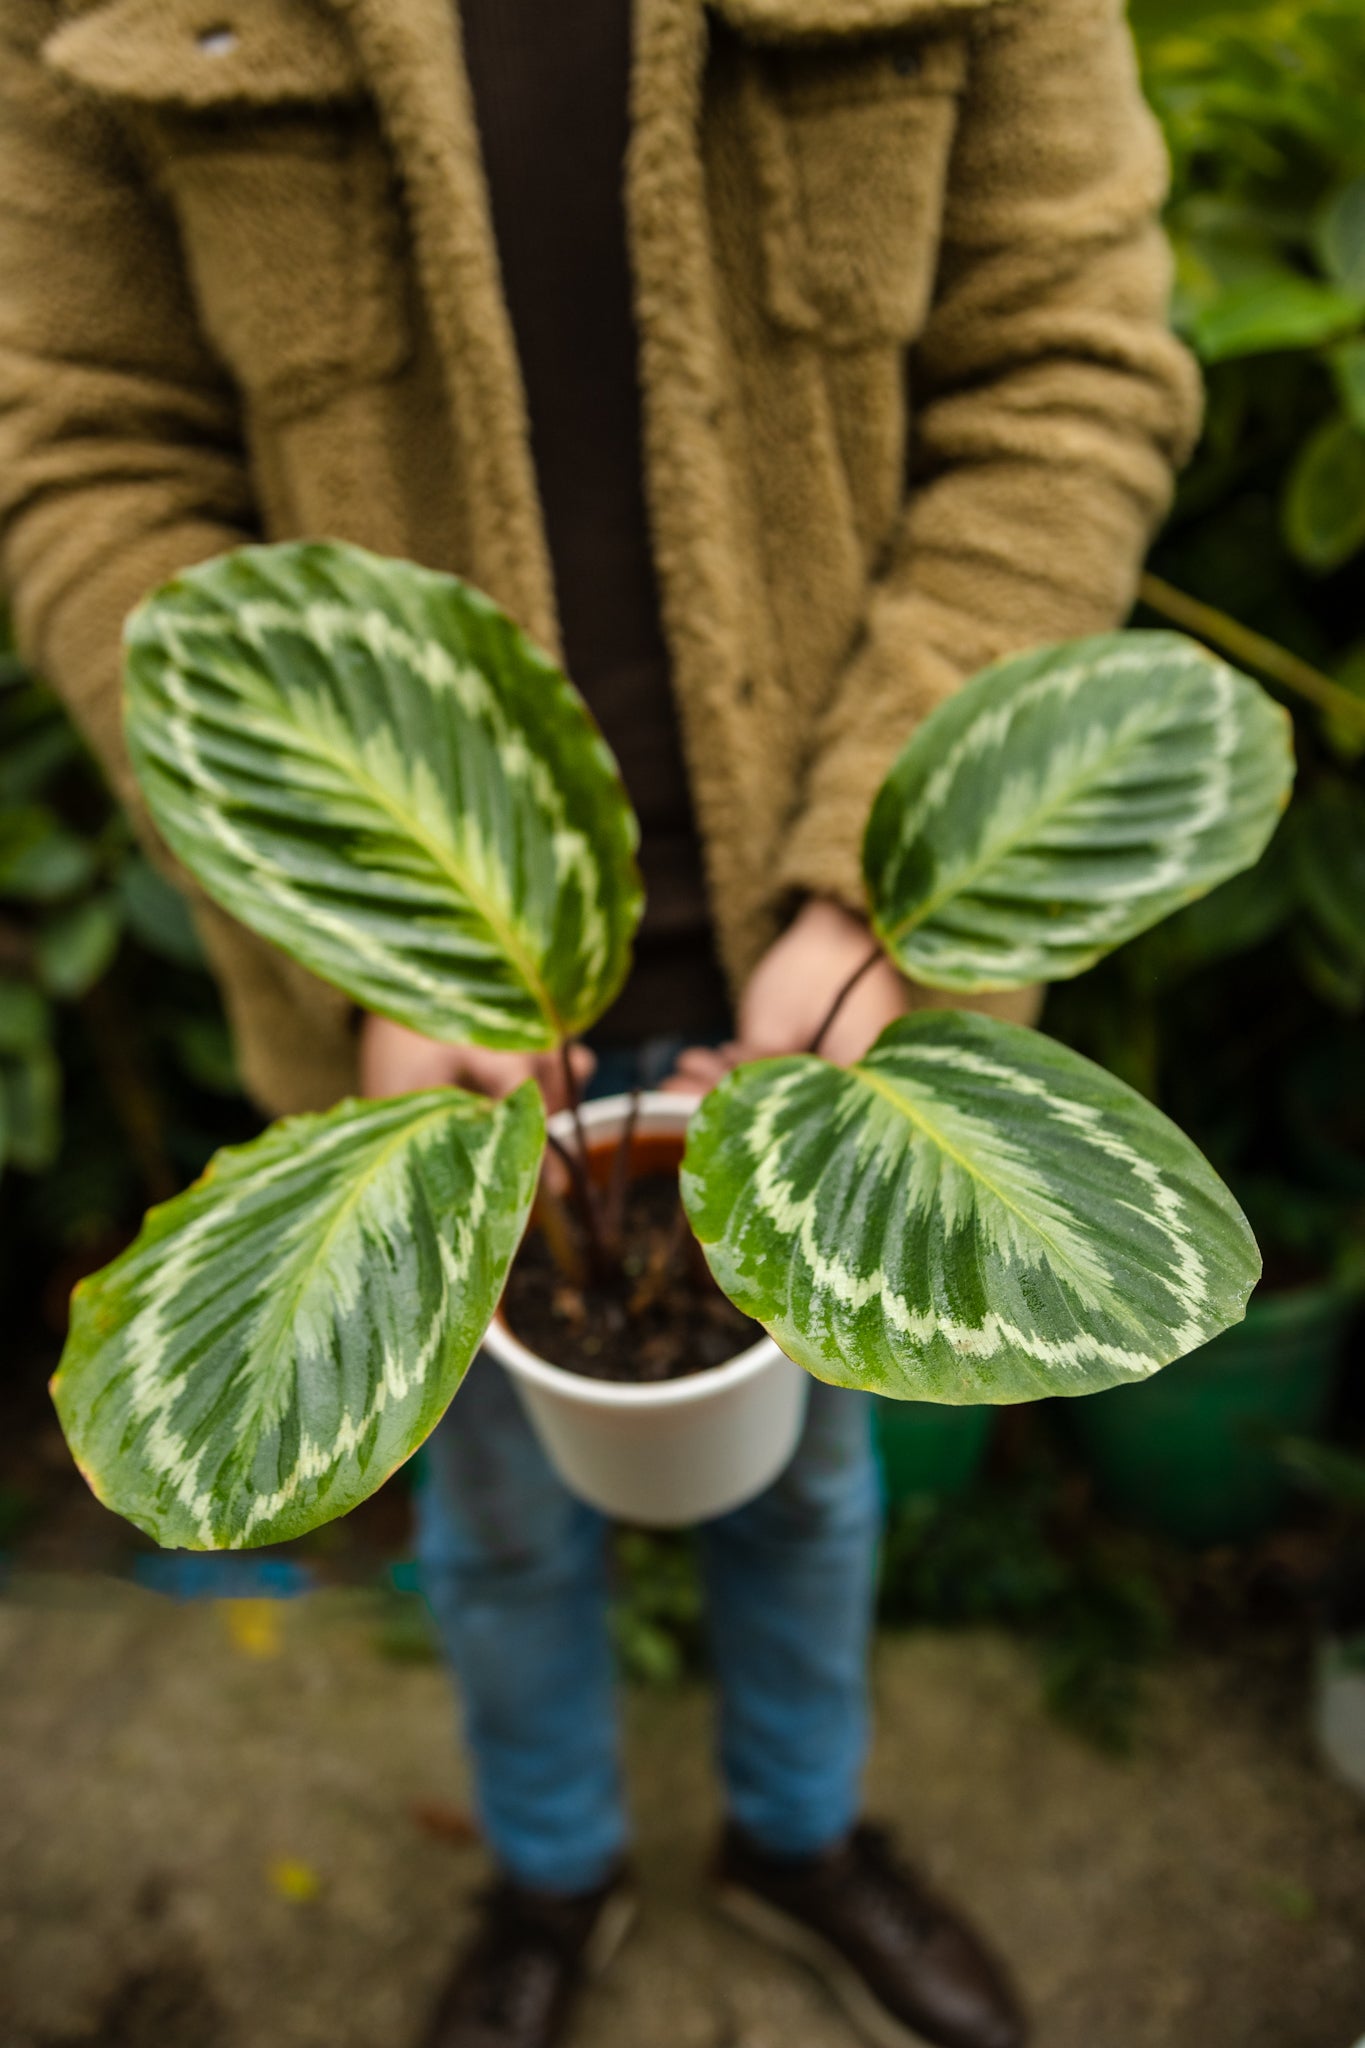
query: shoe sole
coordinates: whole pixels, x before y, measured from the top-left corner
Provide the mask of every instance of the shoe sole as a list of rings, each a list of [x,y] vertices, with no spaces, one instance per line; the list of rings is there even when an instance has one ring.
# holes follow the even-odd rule
[[[582,1952],[582,1964],[586,1977],[597,1982],[607,1973],[635,1924],[639,1913],[639,1902],[634,1892],[623,1892],[610,1897],[603,1905]]]
[[[716,1893],[716,1908],[725,1918],[774,1949],[803,1964],[823,1982],[859,2033],[875,2048],[935,2048],[927,2038],[890,2014],[834,1945],[802,1923],[748,1891],[728,1884]]]

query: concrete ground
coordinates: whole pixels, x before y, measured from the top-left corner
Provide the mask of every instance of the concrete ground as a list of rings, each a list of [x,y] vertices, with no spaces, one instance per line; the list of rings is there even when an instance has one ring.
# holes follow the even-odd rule
[[[360,1595],[180,1606],[111,1581],[40,1578],[12,1588],[0,1615],[0,2041],[11,2048],[395,2048],[415,2042],[482,1869],[479,1850],[460,1840],[462,1785],[440,1669],[378,1654],[373,1613]],[[1042,1716],[1027,1654],[997,1636],[922,1636],[885,1643],[878,1662],[879,1732],[869,1803],[983,1921],[1018,1970],[1036,2014],[1036,2048],[1351,2048],[1365,2032],[1365,1806],[1321,1776],[1308,1751],[1300,1698],[1227,1662],[1184,1661],[1159,1674],[1139,1755],[1123,1764],[1095,1755]],[[583,2048],[850,2048],[847,2028],[814,1983],[706,1916],[700,1880],[716,1817],[703,1693],[632,1696],[627,1723],[647,1916],[606,1984],[590,1996],[573,2041]]]

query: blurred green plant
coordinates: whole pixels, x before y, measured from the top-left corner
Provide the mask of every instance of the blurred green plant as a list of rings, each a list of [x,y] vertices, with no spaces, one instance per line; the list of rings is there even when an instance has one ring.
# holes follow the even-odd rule
[[[11,1277],[20,1282],[20,1309],[32,1307],[35,1283],[89,1246],[105,1249],[144,1203],[171,1195],[225,1138],[248,1132],[253,1122],[239,1099],[227,1031],[185,902],[146,860],[56,699],[0,648],[0,1199],[0,1294]]]
[[[1161,120],[1173,162],[1173,193],[1167,221],[1177,260],[1174,317],[1210,373],[1208,422],[1201,454],[1185,488],[1185,508],[1220,502],[1276,448],[1289,451],[1278,497],[1280,535],[1290,557],[1311,572],[1337,571],[1365,548],[1365,123],[1365,32],[1358,0],[1279,0],[1235,8],[1136,2],[1133,9],[1148,94]]]
[[[1023,1636],[1035,1648],[1045,1706],[1072,1732],[1109,1754],[1130,1754],[1140,1725],[1145,1673],[1171,1646],[1174,1624],[1171,1602],[1152,1564],[1154,1546],[1145,1538],[1101,1529],[1069,1512],[1064,1473],[1050,1462],[1013,1480],[950,1498],[926,1494],[896,1504],[888,1519],[880,1579],[879,1620],[892,1629],[1001,1626]],[[688,1535],[631,1530],[617,1537],[612,1624],[619,1665],[628,1681],[656,1689],[672,1689],[707,1672],[703,1591],[694,1545]]]
[[[1329,1275],[1359,1279],[1365,1235],[1365,1074],[1358,1050],[1365,986],[1365,354],[1365,10],[1356,0],[1228,6],[1203,0],[1132,0],[1145,87],[1167,137],[1174,175],[1167,221],[1176,256],[1175,322],[1201,359],[1208,389],[1205,432],[1142,586],[1146,610],[1204,639],[1277,686],[1296,714],[1296,800],[1261,862],[1049,1001],[1048,1027],[1140,1088],[1191,1132],[1238,1194],[1267,1255],[1268,1286]]]
[[[1031,1642],[1037,1655],[1045,1704],[1059,1720],[1100,1749],[1120,1756],[1133,1750],[1142,1706],[1144,1672],[1168,1650],[1174,1625],[1167,1598],[1149,1564],[1143,1539],[1063,1526],[1057,1474],[1040,1472],[953,1498],[924,1495],[899,1503],[890,1514],[884,1547],[879,1612],[885,1626],[1006,1627]]]
[[[614,1589],[610,1623],[619,1668],[630,1682],[665,1690],[706,1673],[703,1591],[693,1543],[688,1533],[624,1530],[618,1533],[614,1553]]]
[[[1348,1450],[1302,1437],[1286,1437],[1279,1446],[1279,1454],[1286,1468],[1302,1486],[1346,1512],[1357,1514],[1365,1513],[1365,1455],[1357,1455]]]

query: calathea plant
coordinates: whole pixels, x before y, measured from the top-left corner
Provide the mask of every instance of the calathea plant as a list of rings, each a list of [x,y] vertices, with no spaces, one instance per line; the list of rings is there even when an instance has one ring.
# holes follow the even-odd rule
[[[175,853],[224,907],[363,1005],[435,1038],[531,1051],[562,1048],[603,1013],[625,978],[641,902],[634,821],[611,756],[570,684],[487,599],[452,578],[329,543],[247,548],[189,571],[136,610],[127,629],[127,731],[150,812]],[[687,1215],[722,1290],[817,1377],[900,1396],[969,1404],[1086,1393],[1143,1377],[1241,1317],[1260,1262],[1244,1217],[1199,1152],[1139,1095],[1046,1036],[966,1012],[935,1009],[898,1021],[848,1070],[809,1053],[739,1066],[693,1117],[681,1179]],[[197,1185],[152,1212],[132,1247],[79,1288],[53,1395],[73,1453],[101,1497],[167,1546],[236,1547],[286,1539],[347,1511],[413,1451],[449,1404],[492,1316],[530,1212],[547,1137],[541,1099],[529,1083],[498,1104],[449,1088],[288,1119],[216,1158]],[[980,673],[915,732],[875,800],[863,847],[869,919],[878,944],[917,982],[962,994],[1066,977],[1258,857],[1286,800],[1292,772],[1286,717],[1255,685],[1175,635],[1120,633],[1037,651]]]

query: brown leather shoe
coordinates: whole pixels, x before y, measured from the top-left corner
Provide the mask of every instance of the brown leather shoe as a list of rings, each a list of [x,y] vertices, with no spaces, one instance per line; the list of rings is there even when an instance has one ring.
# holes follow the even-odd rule
[[[603,1973],[622,1944],[636,1916],[637,1902],[624,1867],[594,1892],[568,1897],[530,1891],[503,1877],[480,1897],[481,1923],[459,1957],[424,2038],[424,2048],[549,2048],[560,2040],[582,1983]]]
[[[934,2048],[1021,2048],[1027,2034],[1022,2015],[1005,1973],[963,1923],[894,1857],[886,1831],[863,1822],[837,1847],[811,1858],[791,1859],[766,1855],[731,1826],[723,1839],[718,1866],[719,1906],[726,1915],[764,1940],[810,1965],[824,1980],[863,2035],[878,2048],[908,2048],[908,2044],[934,2043]]]

